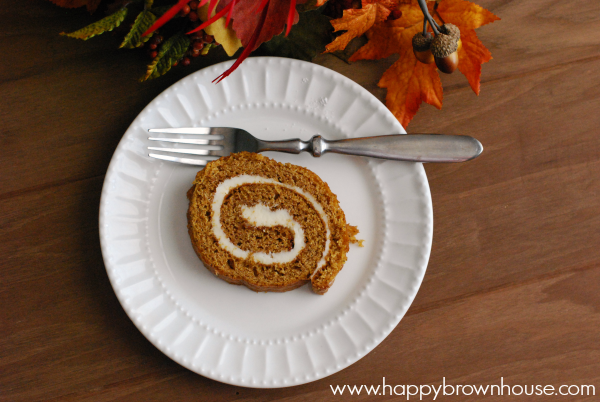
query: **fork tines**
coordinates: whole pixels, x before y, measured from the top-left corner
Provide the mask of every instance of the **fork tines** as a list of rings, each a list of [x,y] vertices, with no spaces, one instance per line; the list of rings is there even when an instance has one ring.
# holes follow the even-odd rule
[[[148,132],[155,133],[160,133],[181,134],[191,134],[206,135],[210,134],[212,128],[208,127],[188,127],[186,128],[169,128],[153,129],[149,129]]]
[[[200,159],[184,158],[174,157],[166,155],[152,153],[148,153],[149,156],[154,158],[168,161],[181,163],[183,164],[200,166],[204,166],[211,160],[205,159]]]
[[[148,147],[148,150],[171,153],[176,153],[201,156],[210,158],[204,159],[199,159],[183,158],[155,153],[149,153],[148,156],[158,159],[187,164],[204,166],[209,161],[219,156],[216,151],[223,149],[222,142],[224,136],[211,134],[212,129],[208,127],[189,127],[187,128],[172,128],[150,129],[147,131],[151,133],[188,135],[198,135],[203,138],[187,138],[165,137],[148,137],[148,140],[178,144],[198,145],[197,149],[188,148]]]
[[[168,138],[164,138],[150,137],[147,139],[154,141],[158,141],[176,143],[184,144],[203,145],[214,145],[210,144],[216,141],[220,141],[221,138],[217,138],[213,139],[209,138],[204,139],[190,139]],[[214,136],[209,136],[212,137]]]

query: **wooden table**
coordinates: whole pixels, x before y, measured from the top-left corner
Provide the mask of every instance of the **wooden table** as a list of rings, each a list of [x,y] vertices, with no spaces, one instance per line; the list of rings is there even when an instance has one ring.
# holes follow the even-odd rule
[[[164,89],[196,68],[224,59],[218,55],[197,63],[191,70],[179,68],[162,79],[138,84],[145,60],[144,54],[116,50],[118,38],[109,34],[84,43],[57,35],[96,19],[81,11],[66,11],[44,1],[5,2],[0,9],[0,100],[1,159],[0,190],[0,401],[64,400],[69,401],[306,400],[335,400],[329,385],[379,385],[385,376],[387,384],[466,384],[505,384],[595,385],[596,396],[528,397],[523,400],[597,400],[600,390],[600,24],[600,2],[581,0],[566,2],[546,0],[529,1],[487,0],[477,1],[503,19],[477,31],[495,58],[483,67],[481,96],[474,96],[462,74],[444,77],[444,110],[423,106],[407,131],[473,135],[484,143],[485,153],[470,163],[426,166],[434,204],[434,242],[426,277],[414,303],[401,323],[377,348],[355,364],[323,380],[293,388],[266,390],[233,387],[199,376],[170,360],[146,340],[124,313],[108,281],[99,246],[98,207],[103,178],[113,152],[124,131],[143,107]],[[328,56],[317,61],[345,74],[383,99],[385,92],[376,87],[377,78],[392,61],[360,62],[350,66]],[[463,397],[436,400],[522,400],[515,397]]]

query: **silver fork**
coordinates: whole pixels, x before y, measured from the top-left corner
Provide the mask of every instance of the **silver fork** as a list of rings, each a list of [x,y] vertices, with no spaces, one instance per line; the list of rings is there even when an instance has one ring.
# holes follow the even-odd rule
[[[415,134],[407,135],[401,134],[355,138],[331,141],[316,135],[307,141],[296,139],[277,141],[264,141],[256,138],[246,131],[238,128],[218,127],[191,127],[187,128],[175,128],[149,129],[149,133],[177,134],[186,136],[199,135],[200,138],[149,137],[148,140],[199,146],[195,148],[182,148],[148,147],[148,150],[199,156],[199,159],[170,156],[151,152],[149,157],[186,164],[203,166],[213,159],[242,151],[255,152],[275,151],[296,154],[306,151],[317,157],[329,152],[395,160],[419,162],[460,162],[472,159],[481,154],[483,148],[480,142],[473,137],[456,135],[424,134]]]

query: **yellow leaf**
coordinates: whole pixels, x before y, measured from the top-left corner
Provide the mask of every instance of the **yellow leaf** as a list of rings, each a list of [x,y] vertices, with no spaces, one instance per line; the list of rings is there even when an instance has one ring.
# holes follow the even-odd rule
[[[242,46],[240,39],[236,36],[235,32],[231,27],[231,23],[229,27],[225,27],[226,17],[222,17],[204,29],[207,34],[214,36],[216,41],[222,45],[228,56],[233,56],[238,49]],[[208,9],[209,3],[197,9],[200,20],[205,21],[208,19]],[[216,7],[215,9],[212,15],[215,15]]]

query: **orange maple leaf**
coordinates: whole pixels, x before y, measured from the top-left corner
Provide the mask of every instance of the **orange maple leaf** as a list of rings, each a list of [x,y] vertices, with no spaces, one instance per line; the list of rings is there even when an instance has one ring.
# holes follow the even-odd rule
[[[402,26],[408,21],[401,19],[388,22],[371,30],[368,44],[362,47],[351,57],[350,61],[365,59],[375,59],[387,57],[397,52],[400,57],[383,75],[378,84],[381,88],[387,88],[386,105],[405,128],[417,112],[423,101],[440,109],[442,107],[443,91],[441,81],[437,73],[435,64],[425,64],[418,62],[412,50],[412,37],[422,29],[422,21],[406,28]]]
[[[344,9],[342,18],[331,21],[334,31],[347,31],[339,36],[331,43],[327,45],[325,53],[342,50],[346,47],[351,40],[362,35],[376,24],[384,22],[388,17],[393,9],[397,6],[399,0],[362,0],[362,8],[358,9]]]
[[[457,26],[461,32],[462,49],[458,51],[459,61],[458,69],[467,79],[474,92],[479,96],[480,88],[481,65],[486,62],[492,59],[491,53],[481,42],[478,38],[474,30],[482,26],[500,19],[492,13],[476,4],[463,0],[446,0],[439,3],[436,10],[437,14],[443,22],[450,22]]]
[[[378,84],[381,88],[387,88],[386,105],[405,128],[417,112],[421,103],[425,102],[438,108],[442,108],[443,88],[435,64],[425,64],[418,62],[412,50],[412,37],[422,30],[424,17],[416,0],[402,0],[396,9],[401,17],[395,20],[388,20],[376,23],[366,32],[369,41],[351,57],[350,61],[385,58],[397,53],[400,57],[383,75]],[[464,0],[441,0],[435,10],[433,3],[429,3],[430,11],[439,23],[449,22],[457,26],[461,32],[462,47],[458,54],[459,58],[458,68],[466,77],[473,91],[478,95],[480,88],[481,64],[491,60],[491,54],[479,40],[474,29],[499,19],[494,14],[475,4]]]

